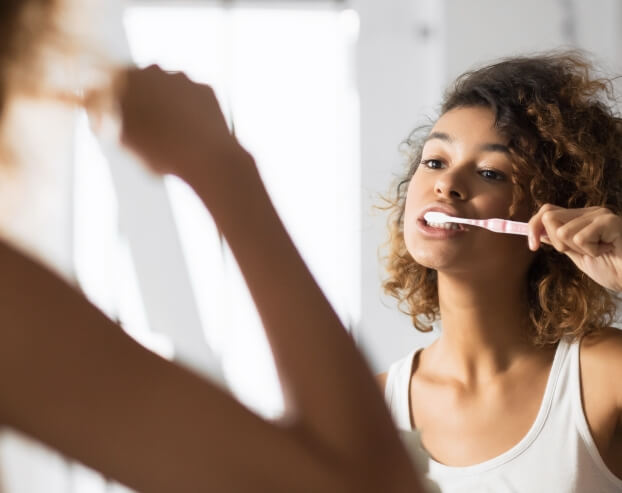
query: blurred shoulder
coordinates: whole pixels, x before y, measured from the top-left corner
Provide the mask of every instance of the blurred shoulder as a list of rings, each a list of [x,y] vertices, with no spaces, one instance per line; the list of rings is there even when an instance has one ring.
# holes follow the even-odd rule
[[[25,250],[19,247],[12,242],[0,236],[0,265],[5,276],[10,274],[12,270],[19,269],[23,264],[32,263],[33,261],[32,255],[28,254]]]

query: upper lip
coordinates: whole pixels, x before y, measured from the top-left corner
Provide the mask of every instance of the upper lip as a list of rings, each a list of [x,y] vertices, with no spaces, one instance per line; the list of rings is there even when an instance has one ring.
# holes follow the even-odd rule
[[[445,204],[434,203],[428,205],[422,209],[419,216],[419,220],[425,221],[424,216],[427,212],[434,211],[441,212],[454,217],[466,217],[462,215],[455,209]]]

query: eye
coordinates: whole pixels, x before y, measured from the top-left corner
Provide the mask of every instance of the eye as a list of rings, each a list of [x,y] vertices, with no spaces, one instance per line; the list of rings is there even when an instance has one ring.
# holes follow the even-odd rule
[[[489,169],[483,169],[479,171],[479,174],[486,179],[492,181],[501,181],[505,180],[505,175],[502,173],[495,170]]]
[[[437,159],[425,159],[427,160],[422,160],[420,164],[429,169],[441,169],[443,166],[443,162]]]

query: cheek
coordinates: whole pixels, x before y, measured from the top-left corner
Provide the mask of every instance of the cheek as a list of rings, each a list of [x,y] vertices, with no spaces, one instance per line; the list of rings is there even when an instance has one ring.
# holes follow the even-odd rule
[[[411,220],[416,221],[418,213],[425,204],[425,190],[427,189],[428,185],[418,172],[415,171],[408,185],[405,206],[404,218],[405,222]]]
[[[511,192],[503,193],[498,192],[485,195],[483,194],[478,200],[474,201],[474,208],[478,211],[478,215],[483,218],[501,218],[505,219],[509,218],[512,201]]]
[[[421,193],[422,186],[426,186],[419,177],[415,173],[409,185],[405,204],[403,229],[404,233],[404,241],[407,251],[415,261],[421,265],[432,268],[438,268],[438,256],[443,254],[443,248],[439,248],[423,238],[418,230],[418,220],[420,212],[424,206],[433,201],[434,197],[429,197],[426,193]]]
[[[408,250],[412,255],[412,239],[415,233],[418,215],[418,212],[422,206],[419,202],[415,189],[416,189],[415,176],[409,184],[405,205],[403,222],[404,220],[404,238]]]

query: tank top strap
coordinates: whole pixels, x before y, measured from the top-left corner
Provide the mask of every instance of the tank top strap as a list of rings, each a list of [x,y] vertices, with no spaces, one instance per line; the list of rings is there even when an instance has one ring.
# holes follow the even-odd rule
[[[569,396],[569,391],[573,384],[572,371],[572,354],[573,346],[567,338],[562,338],[559,342],[555,354],[542,401],[541,408],[549,408],[548,414],[556,407],[562,407],[567,408],[571,404]]]
[[[411,430],[410,410],[409,399],[410,380],[412,373],[412,368],[415,356],[420,349],[415,349],[406,356],[391,365],[388,372],[385,387],[385,401],[390,410],[397,428],[403,430]]]

